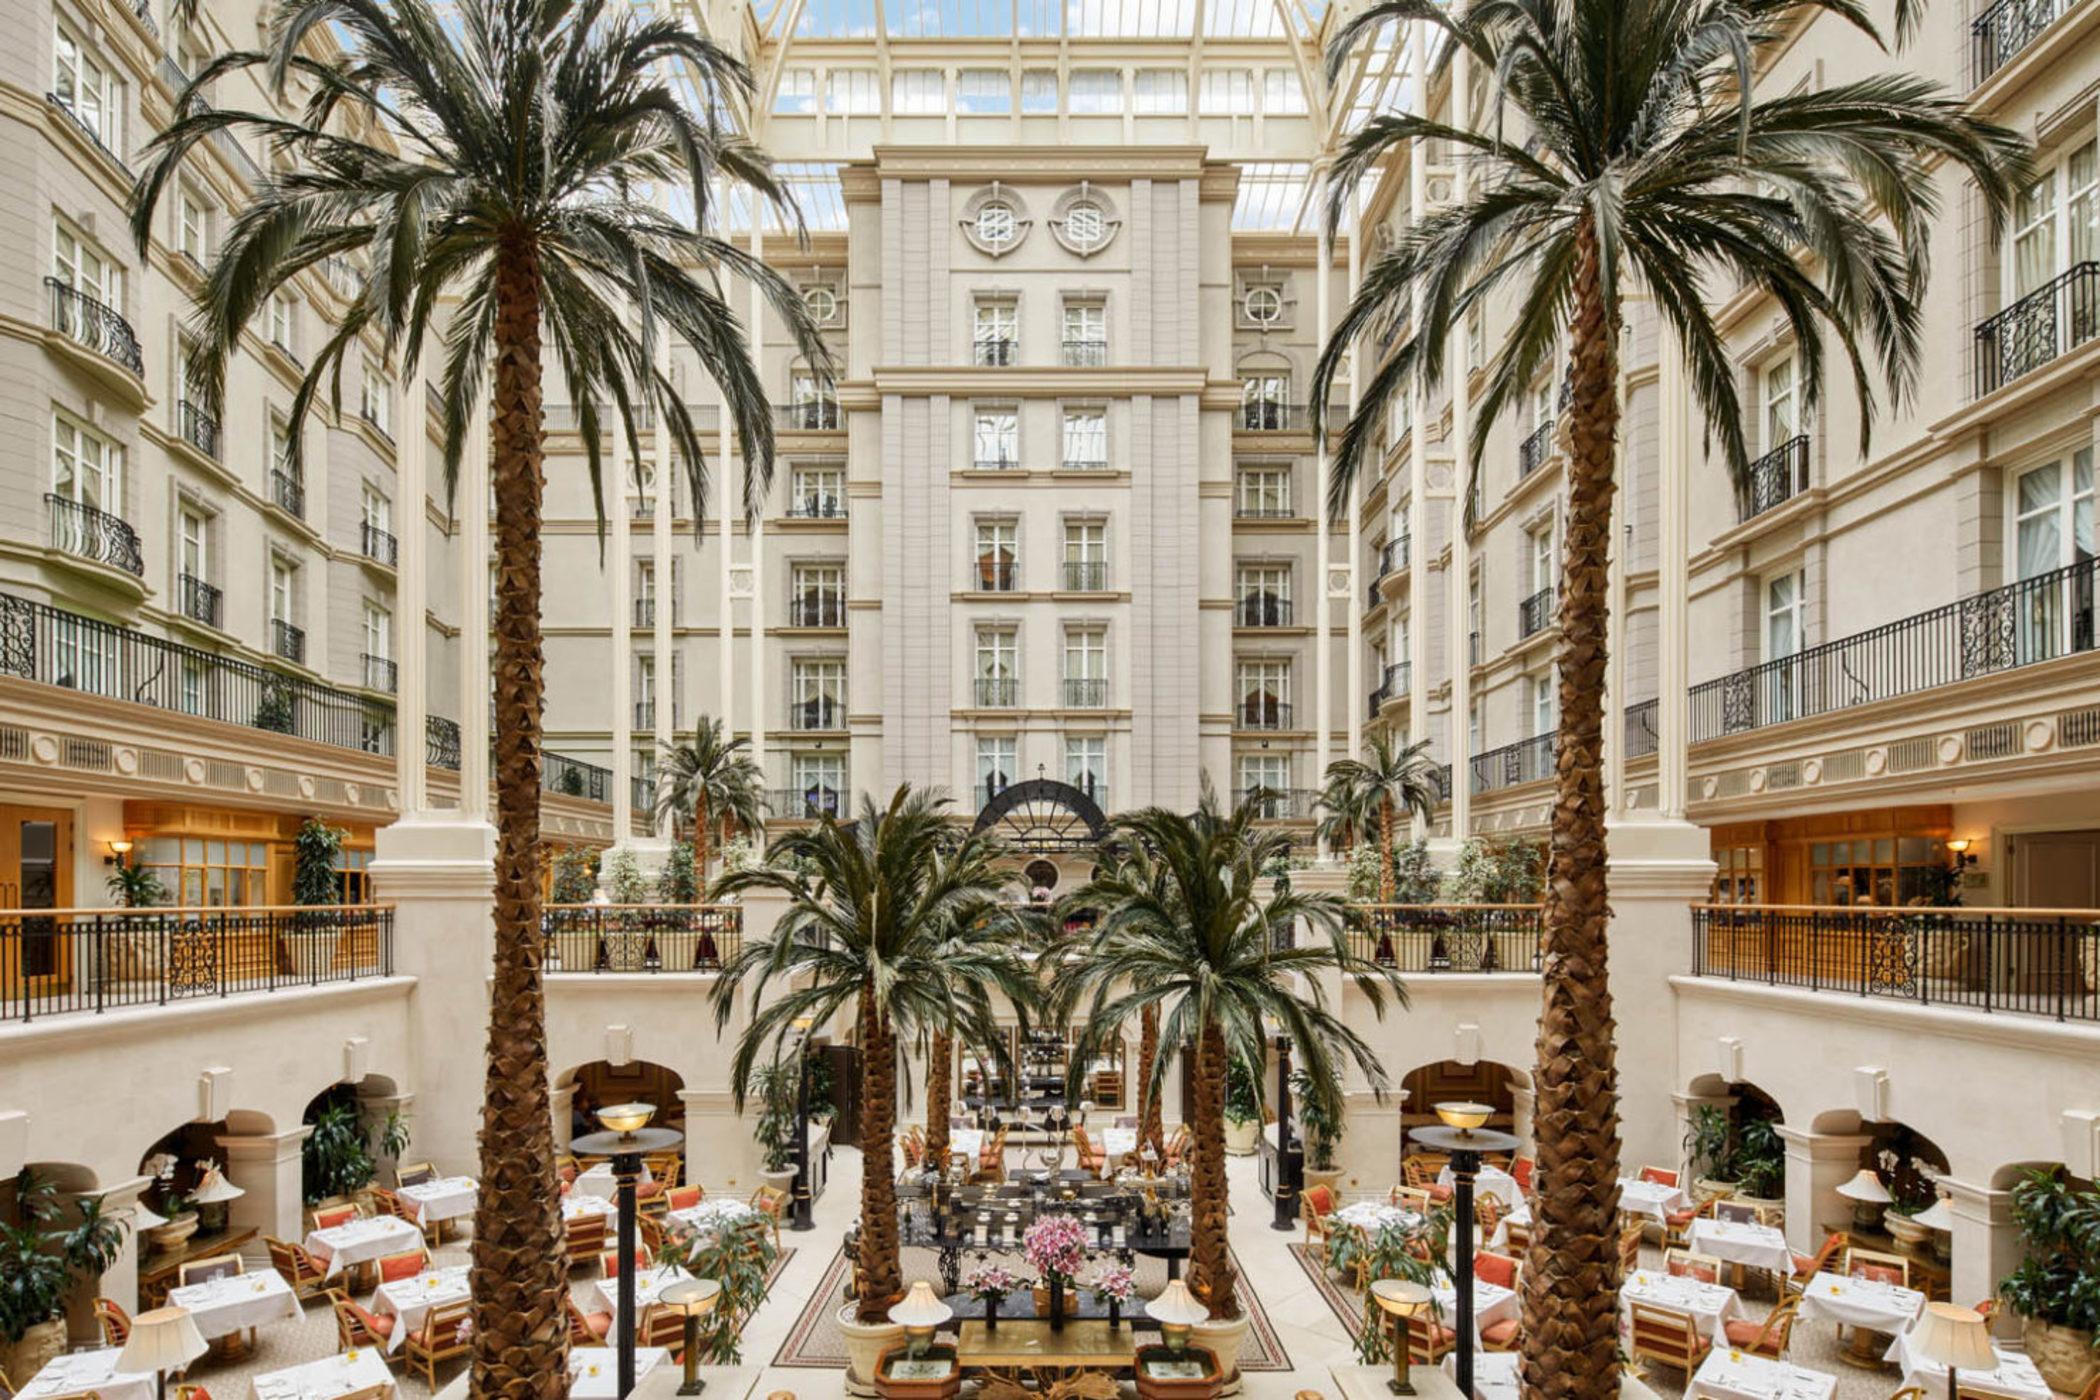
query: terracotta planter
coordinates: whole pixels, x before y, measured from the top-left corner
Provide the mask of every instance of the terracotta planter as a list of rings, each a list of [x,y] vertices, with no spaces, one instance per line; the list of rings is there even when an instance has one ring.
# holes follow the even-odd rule
[[[4,1353],[6,1357],[5,1370],[9,1376],[33,1377],[42,1367],[65,1351],[67,1335],[63,1319],[54,1319],[30,1327],[19,1341]]]
[[[2023,1339],[2025,1348],[2045,1382],[2060,1393],[2077,1395],[2100,1373],[2100,1353],[2093,1350],[2091,1333],[2032,1318],[2023,1318]]]
[[[836,1321],[847,1347],[849,1363],[846,1379],[848,1391],[858,1395],[874,1395],[873,1377],[885,1352],[903,1343],[905,1334],[902,1326],[886,1321],[868,1325],[857,1320],[858,1303],[848,1302],[837,1312]]]

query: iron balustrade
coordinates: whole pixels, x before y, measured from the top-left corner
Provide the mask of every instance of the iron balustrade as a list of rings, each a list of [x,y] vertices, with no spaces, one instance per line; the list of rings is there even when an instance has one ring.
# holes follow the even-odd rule
[[[152,12],[151,0],[134,0],[129,9],[149,33],[157,39],[161,33]]]
[[[2000,0],[1986,9],[1971,24],[1972,85],[1980,85],[2025,48],[2078,0]]]
[[[1109,463],[1106,457],[1078,457],[1067,455],[1062,460],[1061,465],[1063,470],[1071,472],[1102,472],[1108,470]]]
[[[1234,515],[1235,519],[1264,520],[1296,519],[1296,512],[1288,501],[1260,500],[1240,500],[1235,503]]]
[[[1518,479],[1522,480],[1538,469],[1551,456],[1554,446],[1555,420],[1549,417],[1540,423],[1521,443],[1518,452]]]
[[[1263,628],[1286,627],[1292,625],[1292,599],[1270,592],[1262,591],[1244,595],[1237,601],[1235,625],[1244,628]]]
[[[994,456],[974,456],[970,469],[977,471],[1010,471],[1020,469],[1018,458],[1002,454]]]
[[[1256,731],[1278,731],[1291,729],[1292,705],[1266,693],[1242,695],[1235,712],[1236,727],[1243,730]]]
[[[2082,262],[1980,324],[1975,330],[1975,393],[1979,398],[2050,362],[2100,332],[2100,262]]]
[[[1012,677],[977,677],[974,681],[974,696],[976,706],[984,708],[1012,708],[1018,704],[1018,680]]]
[[[1658,703],[1657,699],[1649,699],[1627,708],[1624,715],[1626,756],[1632,758],[1656,754],[1659,748],[1659,732],[1657,727]]]
[[[426,765],[457,772],[461,766],[461,729],[456,721],[438,715],[426,715]]]
[[[271,498],[273,503],[293,517],[304,519],[304,486],[299,479],[280,469],[271,472]]]
[[[786,513],[788,518],[803,519],[843,519],[846,514],[844,502],[840,496],[828,493],[806,493],[791,499]]]
[[[2095,589],[2100,586],[2100,560],[2089,559],[1694,686],[1690,693],[1691,743],[1873,703],[2095,649]]]
[[[1472,792],[1479,794],[1548,778],[1553,775],[1554,734],[1539,735],[1475,755],[1471,760]]]
[[[1365,594],[1365,607],[1367,611],[1374,610],[1384,606],[1386,600],[1383,595],[1382,588],[1383,579],[1389,575],[1380,574],[1368,581]]]
[[[551,975],[614,973],[680,974],[717,972],[741,950],[742,909],[734,905],[692,904],[633,905],[549,904],[541,913],[545,972]]]
[[[806,787],[768,790],[766,797],[767,810],[776,818],[786,820],[802,820],[841,816],[845,799],[839,790],[820,784],[813,784]]]
[[[1746,521],[1774,508],[1806,490],[1809,484],[1809,439],[1804,433],[1793,437],[1751,463],[1747,471],[1747,481],[1740,500],[1741,520]]]
[[[1374,715],[1380,705],[1391,700],[1405,698],[1409,692],[1411,676],[1411,663],[1406,661],[1387,663],[1383,669],[1379,686],[1372,693],[1372,711]]]
[[[1556,590],[1551,584],[1521,601],[1519,605],[1519,638],[1528,638],[1544,630],[1554,622],[1554,607],[1556,599]]]
[[[95,125],[82,115],[69,99],[55,92],[45,94],[49,103],[65,114],[72,126],[89,140],[95,148],[130,176],[131,172],[123,157],[109,147]]]
[[[398,541],[392,533],[367,520],[360,524],[360,538],[361,550],[365,558],[389,567],[396,567],[398,563]]]
[[[1251,398],[1242,402],[1239,428],[1244,432],[1278,432],[1291,431],[1295,425],[1304,425],[1305,407],[1268,398]]]
[[[1423,774],[1433,794],[1436,804],[1440,806],[1450,803],[1452,792],[1452,766],[1448,763],[1433,766]]]
[[[1534,975],[1539,971],[1542,936],[1542,906],[1537,904],[1394,904],[1364,903],[1349,906],[1346,929],[1349,949],[1356,958],[1405,973],[1448,973]]]
[[[283,619],[271,619],[272,650],[274,654],[297,664],[303,664],[305,655],[305,634],[302,628]]]
[[[1007,338],[981,338],[973,341],[973,362],[978,367],[1012,367],[1017,361],[1017,342]]]
[[[805,628],[837,628],[845,626],[845,601],[842,593],[831,591],[813,591],[802,593],[790,599],[789,610],[789,626]]]
[[[1067,708],[1096,709],[1107,705],[1107,679],[1098,677],[1068,677],[1063,680],[1064,704]]]
[[[790,729],[797,731],[827,731],[841,728],[839,721],[843,707],[831,697],[813,696],[791,705],[789,711]]]
[[[58,278],[48,276],[43,280],[50,293],[53,328],[74,342],[107,358],[138,375],[143,375],[143,359],[141,346],[129,322],[118,312],[90,295],[77,290]]]
[[[0,1021],[31,1021],[42,1016],[158,1005],[391,976],[393,969],[393,909],[389,905],[282,907],[0,910]]]
[[[1411,536],[1401,535],[1385,544],[1380,552],[1381,574],[1388,575],[1404,571],[1409,567],[1411,554]]]
[[[177,403],[178,432],[181,438],[205,456],[217,460],[220,455],[220,425],[218,419],[193,402],[182,400]]]
[[[178,578],[178,605],[182,615],[190,620],[215,628],[220,625],[223,598],[221,590],[205,581],[185,572]]]
[[[45,494],[50,518],[52,548],[76,557],[118,568],[142,578],[144,567],[141,539],[130,524],[114,514],[54,493]]]
[[[398,692],[398,663],[388,658],[366,653],[361,656],[365,688],[391,694]]]
[[[822,397],[776,406],[780,428],[791,431],[838,431],[841,427],[840,412],[836,398]]]
[[[1063,565],[1064,577],[1064,586],[1067,591],[1103,591],[1106,586],[1105,572],[1107,563],[1103,560],[1066,560]]]
[[[1707,905],[1692,907],[1692,975],[1986,1012],[2044,1016],[2060,1021],[2100,1022],[2100,911],[1915,907]]]
[[[1266,821],[1303,821],[1313,819],[1319,794],[1314,790],[1294,788],[1276,788],[1259,786],[1235,789],[1232,799],[1235,807],[1252,801],[1256,819]]]
[[[543,791],[604,803],[610,800],[612,773],[599,765],[543,750],[541,758],[541,783]]]
[[[1105,340],[1091,339],[1067,339],[1062,342],[1063,362],[1068,367],[1103,367],[1107,362],[1107,344]]]

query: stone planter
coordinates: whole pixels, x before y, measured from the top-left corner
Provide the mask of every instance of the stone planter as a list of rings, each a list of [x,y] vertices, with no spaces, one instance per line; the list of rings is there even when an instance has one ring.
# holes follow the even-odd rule
[[[2100,1353],[2093,1350],[2091,1333],[2058,1325],[2034,1318],[2023,1318],[2023,1340],[2025,1348],[2045,1382],[2059,1393],[2075,1395],[2081,1393],[2100,1372]]]
[[[798,1174],[795,1168],[791,1166],[778,1171],[763,1171],[759,1173],[764,1184],[780,1191],[788,1198],[788,1204],[783,1210],[792,1209],[794,1183]]]
[[[849,1301],[837,1313],[836,1322],[845,1340],[849,1358],[846,1382],[849,1393],[866,1397],[875,1393],[872,1379],[885,1352],[903,1343],[905,1336],[904,1327],[886,1320],[879,1323],[862,1323],[857,1318],[858,1303]]]
[[[1934,1232],[1930,1226],[1922,1225],[1912,1218],[1891,1211],[1885,1217],[1885,1227],[1904,1252],[1914,1257],[1922,1257],[1929,1252]]]
[[[1234,1156],[1244,1156],[1253,1154],[1260,1135],[1261,1125],[1259,1119],[1251,1118],[1243,1121],[1225,1120],[1223,1133],[1225,1153]]]
[[[1346,1174],[1345,1169],[1339,1168],[1324,1170],[1308,1167],[1304,1170],[1304,1184],[1306,1189],[1324,1185],[1330,1190],[1332,1200],[1339,1201],[1340,1182]]]
[[[1700,1199],[1725,1199],[1734,1198],[1739,1182],[1700,1177],[1695,1179],[1695,1191]]]
[[[141,1232],[149,1245],[151,1255],[172,1252],[197,1233],[200,1219],[195,1211],[187,1211],[169,1219],[163,1224]]]
[[[27,1328],[21,1340],[5,1351],[5,1370],[9,1376],[33,1377],[42,1367],[65,1351],[67,1335],[63,1319],[53,1319]]]
[[[1237,1360],[1251,1325],[1249,1317],[1243,1312],[1239,1318],[1228,1320],[1214,1318],[1193,1326],[1190,1339],[1192,1345],[1207,1348],[1216,1356],[1219,1374],[1225,1379],[1220,1395],[1238,1394],[1242,1389]]]

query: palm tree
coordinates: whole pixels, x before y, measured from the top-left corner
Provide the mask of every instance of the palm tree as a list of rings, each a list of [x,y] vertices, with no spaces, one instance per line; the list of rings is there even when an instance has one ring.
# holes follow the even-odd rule
[[[1318,805],[1326,811],[1317,828],[1318,837],[1337,845],[1349,845],[1360,839],[1375,838],[1380,848],[1380,903],[1394,902],[1398,871],[1393,828],[1397,813],[1406,812],[1428,821],[1438,801],[1425,741],[1400,746],[1385,732],[1370,735],[1363,759],[1341,758],[1329,764]]]
[[[1327,1105],[1340,1117],[1340,1074],[1345,1053],[1381,1095],[1388,1080],[1371,1047],[1330,1008],[1320,975],[1334,969],[1350,977],[1382,1019],[1388,995],[1405,1004],[1398,974],[1353,952],[1343,925],[1344,904],[1335,896],[1274,889],[1264,870],[1290,853],[1286,834],[1260,825],[1261,794],[1248,794],[1234,811],[1225,814],[1207,785],[1193,814],[1148,807],[1115,821],[1122,852],[1105,860],[1094,878],[1067,897],[1068,908],[1098,911],[1091,934],[1054,954],[1048,1022],[1057,1026],[1084,1017],[1071,1055],[1074,1094],[1085,1065],[1118,1039],[1126,1019],[1149,1008],[1159,1010],[1161,1041],[1195,1048],[1191,1256],[1212,1288],[1207,1304],[1219,1318],[1237,1318],[1236,1276],[1228,1246],[1223,1110],[1226,1065],[1234,1054],[1256,1067],[1268,1058],[1263,1022],[1273,1020],[1290,1036],[1307,1074],[1331,1098]],[[1156,1098],[1164,1084],[1166,1059],[1156,1053],[1147,1067],[1145,1091]],[[1302,943],[1283,938],[1301,921],[1326,936]]]
[[[1165,1155],[1165,1144],[1162,1100],[1155,1087],[1161,1050],[1159,1008],[1155,1003],[1141,1007],[1138,1073],[1136,1080],[1139,1143],[1149,1145],[1162,1161]]]
[[[786,207],[761,155],[721,122],[745,106],[750,77],[730,55],[680,23],[589,0],[472,0],[440,11],[427,0],[282,0],[271,16],[266,49],[227,51],[203,66],[182,92],[133,194],[132,232],[143,255],[161,198],[199,143],[247,132],[280,156],[234,219],[195,299],[193,377],[213,404],[223,399],[225,361],[271,296],[305,270],[353,259],[358,284],[336,327],[315,350],[289,410],[294,458],[306,417],[324,392],[339,413],[341,371],[370,351],[411,375],[435,337],[446,479],[454,482],[470,417],[493,368],[492,449],[498,600],[493,626],[498,847],[494,889],[495,945],[473,1258],[475,1393],[544,1393],[565,1352],[562,1267],[540,976],[539,817],[543,697],[539,542],[543,465],[542,379],[554,371],[577,407],[595,494],[603,399],[632,449],[640,410],[661,414],[702,500],[705,464],[691,416],[656,361],[668,331],[690,344],[739,430],[747,498],[771,475],[772,440],[766,394],[720,279],[730,273],[758,286],[807,348],[822,354],[791,285],[716,235],[715,187],[726,179]],[[209,108],[196,96],[223,75],[253,69],[288,116]],[[691,199],[690,224],[642,200],[642,188]],[[673,70],[700,89],[704,105],[689,112],[673,83]],[[307,41],[328,32],[340,56],[319,59]]]
[[[1375,116],[1351,137],[1336,165],[1330,221],[1337,221],[1359,182],[1385,158],[1426,139],[1460,151],[1474,173],[1462,197],[1422,218],[1371,265],[1317,366],[1310,401],[1321,406],[1352,345],[1373,327],[1405,320],[1410,328],[1388,362],[1369,377],[1328,481],[1330,511],[1347,502],[1382,406],[1396,390],[1435,383],[1456,330],[1491,294],[1513,304],[1511,328],[1485,364],[1469,468],[1477,473],[1487,429],[1567,342],[1569,487],[1559,609],[1559,719],[1536,1078],[1535,1136],[1543,1186],[1524,1284],[1524,1385],[1527,1394],[1596,1396],[1616,1386],[1613,1233],[1620,1159],[1609,987],[1601,706],[1605,678],[1608,570],[1623,297],[1636,280],[1675,339],[1707,428],[1741,492],[1749,467],[1733,360],[1705,300],[1714,285],[1763,287],[1798,343],[1806,403],[1820,399],[1826,341],[1844,353],[1862,406],[1861,452],[1877,405],[1868,363],[1882,363],[1891,402],[1914,394],[1939,166],[1973,181],[1994,223],[2001,220],[2024,162],[2014,134],[1970,116],[1922,77],[1883,73],[1759,100],[1753,85],[1757,49],[1812,18],[1881,36],[1852,0],[1462,0],[1378,0],[1341,27],[1327,54],[1332,75],[1355,45],[1388,24],[1414,24],[1494,80],[1498,111],[1482,133],[1403,113]],[[1900,0],[1898,33],[1914,23],[1912,0]]]
[[[926,1089],[926,1164],[935,1167],[945,1167],[949,1153],[953,1092],[954,1038],[944,1029],[936,1028],[931,1031],[927,1052]]]
[[[752,755],[749,736],[729,738],[721,720],[705,716],[696,722],[690,743],[662,746],[663,775],[655,807],[659,822],[668,817],[675,826],[688,816],[691,822],[696,865],[704,883],[711,856],[712,842],[718,829],[725,838],[732,826],[754,831],[763,825],[764,774]]]
[[[861,1320],[880,1323],[903,1290],[892,1157],[897,1106],[899,1049],[938,1028],[976,1046],[1001,1044],[1000,1004],[1021,1015],[1035,998],[1034,967],[1024,958],[1029,916],[1016,901],[1001,849],[988,835],[963,833],[946,818],[947,799],[903,785],[882,810],[865,797],[857,820],[842,824],[828,817],[771,845],[765,864],[731,872],[716,883],[718,894],[763,888],[785,895],[789,907],[769,936],[749,938],[725,967],[712,994],[719,1031],[736,1013],[739,990],[749,984],[748,1022],[739,1038],[731,1071],[740,1107],[744,1080],[767,1046],[777,1047],[797,1023],[824,1025],[849,1004],[854,1008],[861,1059],[860,1144],[863,1156],[857,1290]]]

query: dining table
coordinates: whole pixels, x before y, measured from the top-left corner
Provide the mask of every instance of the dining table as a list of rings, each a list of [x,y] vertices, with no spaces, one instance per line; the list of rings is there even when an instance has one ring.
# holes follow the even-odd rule
[[[1499,1219],[1488,1243],[1488,1249],[1499,1252],[1506,1251],[1509,1243],[1509,1231],[1512,1226],[1528,1229],[1532,1222],[1530,1203],[1526,1200],[1521,1202]]]
[[[1686,1392],[1688,1397],[1703,1397],[1707,1400],[1833,1400],[1837,1382],[1836,1375],[1743,1351],[1718,1347],[1710,1351],[1693,1375]]]
[[[200,1335],[208,1341],[275,1322],[300,1319],[302,1310],[289,1284],[273,1269],[222,1277],[171,1289],[168,1303],[188,1309]]]
[[[1477,1351],[1479,1330],[1496,1322],[1517,1317],[1519,1312],[1519,1296],[1514,1290],[1476,1278],[1472,1281],[1473,1321]],[[1436,1319],[1443,1326],[1455,1328],[1457,1295],[1451,1279],[1446,1277],[1431,1287]]]
[[[311,1231],[304,1242],[308,1252],[326,1260],[326,1274],[332,1277],[357,1265],[390,1254],[424,1249],[425,1243],[420,1226],[396,1216],[387,1215],[355,1219],[342,1225]]]
[[[417,1223],[426,1226],[472,1214],[475,1209],[478,1196],[478,1182],[470,1176],[453,1176],[397,1188],[396,1195],[402,1200]]]
[[[1909,1329],[1927,1301],[1921,1292],[1881,1281],[1826,1272],[1817,1274],[1803,1290],[1799,1313],[1804,1318],[1820,1317],[1833,1322],[1880,1333],[1897,1334]]]
[[[2005,1397],[2009,1400],[2052,1400],[2053,1392],[2029,1355],[1993,1341],[1998,1364],[1991,1370],[1961,1368],[1957,1378],[1962,1393]],[[1949,1387],[1947,1366],[1917,1354],[1912,1338],[1914,1327],[1898,1332],[1883,1359],[1895,1365],[1902,1375],[1901,1387],[1919,1387],[1929,1396],[1944,1395]]]
[[[950,1129],[948,1140],[948,1151],[950,1156],[965,1156],[974,1168],[986,1139],[983,1129],[969,1128]],[[946,1163],[928,1165],[945,1167]]]
[[[606,1198],[588,1195],[580,1195],[572,1192],[561,1197],[561,1210],[564,1224],[583,1218],[608,1216],[613,1213],[613,1204]]]
[[[601,1162],[579,1174],[572,1186],[572,1193],[593,1196],[608,1200],[615,1199],[619,1185],[610,1162]],[[654,1179],[645,1162],[637,1178],[637,1185],[648,1184]]]
[[[256,1376],[252,1383],[253,1400],[338,1400],[344,1396],[377,1388],[382,1396],[390,1397],[395,1394],[394,1377],[382,1354],[370,1348],[358,1348]]]
[[[1649,1181],[1638,1177],[1621,1177],[1618,1183],[1620,1190],[1619,1208],[1621,1212],[1645,1217],[1661,1223],[1670,1212],[1683,1210],[1692,1204],[1691,1198],[1680,1186]]]
[[[635,1275],[635,1320],[638,1327],[645,1311],[656,1302],[661,1292],[671,1284],[689,1277],[685,1269],[675,1264],[664,1264],[640,1271]],[[587,1285],[584,1312],[617,1313],[618,1280],[615,1276],[593,1281]]]
[[[93,1393],[105,1400],[155,1400],[158,1379],[150,1373],[130,1373],[116,1370],[121,1348],[111,1347],[63,1354],[53,1358],[15,1392],[16,1400],[50,1400],[54,1397]]]
[[[570,1381],[568,1393],[572,1400],[618,1400],[618,1367],[615,1352],[607,1347],[580,1347],[570,1351],[568,1361]],[[636,1383],[669,1359],[669,1349],[660,1347],[636,1347],[634,1354]]]
[[[1695,1251],[1721,1260],[1772,1272],[1781,1276],[1791,1275],[1794,1256],[1783,1232],[1775,1227],[1756,1223],[1731,1221],[1709,1217],[1700,1217],[1692,1222],[1687,1235],[1688,1244]]]
[[[1498,1167],[1484,1164],[1476,1174],[1474,1188],[1477,1194],[1494,1196],[1504,1208],[1511,1208],[1524,1198],[1522,1191],[1512,1174]],[[1454,1187],[1455,1178],[1452,1168],[1446,1165],[1437,1178],[1439,1186]]]
[[[1639,1303],[1690,1315],[1701,1337],[1710,1338],[1723,1333],[1724,1323],[1745,1314],[1735,1288],[1652,1269],[1637,1269],[1627,1276],[1620,1292],[1622,1332],[1631,1332],[1632,1304]]]
[[[727,1197],[708,1197],[691,1207],[667,1212],[667,1223],[695,1234],[713,1234],[725,1225],[734,1225],[757,1217],[758,1212],[745,1202]]]
[[[396,1316],[400,1320],[386,1339],[386,1351],[396,1351],[409,1334],[421,1327],[426,1316],[433,1308],[470,1299],[469,1266],[462,1264],[427,1270],[411,1276],[382,1283],[374,1294],[373,1311]]]

